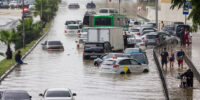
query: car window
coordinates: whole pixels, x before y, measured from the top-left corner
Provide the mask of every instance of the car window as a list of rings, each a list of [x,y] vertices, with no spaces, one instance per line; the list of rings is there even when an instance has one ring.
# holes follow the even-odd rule
[[[61,45],[63,44],[59,41],[48,41],[48,45]]]
[[[139,64],[136,60],[130,59],[131,64],[134,65],[139,65]]]
[[[131,32],[139,32],[139,29],[131,29]]]
[[[106,54],[102,56],[102,59],[104,59],[108,58],[108,54]]]
[[[79,27],[77,26],[67,26],[67,29],[79,29]]]
[[[104,60],[102,64],[105,65],[111,65],[115,64],[115,61],[113,60],[105,60],[105,62]]]
[[[108,10],[106,9],[102,9],[98,12],[103,13],[108,13]]]
[[[147,35],[146,38],[149,39],[153,39],[158,38],[158,35]]]
[[[30,96],[26,93],[5,93],[4,97],[5,99],[6,100],[30,100]]]
[[[71,97],[70,93],[68,92],[70,91],[48,91],[46,95],[46,97]]]
[[[110,8],[109,13],[115,13],[115,11],[111,9]]]
[[[123,60],[118,63],[121,65],[131,65],[130,60],[128,59],[124,60]]]

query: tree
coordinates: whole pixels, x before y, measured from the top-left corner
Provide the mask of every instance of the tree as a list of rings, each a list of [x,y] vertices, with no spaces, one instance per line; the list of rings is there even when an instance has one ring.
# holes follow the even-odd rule
[[[5,30],[1,30],[0,33],[0,41],[1,41],[7,45],[6,58],[8,59],[12,59],[12,51],[10,47],[10,44],[15,42],[17,39],[18,38],[16,33],[14,29],[10,30],[12,31]]]
[[[199,24],[200,26],[200,9],[199,11],[200,7],[200,0],[190,0],[190,4],[192,7],[192,9],[188,17],[188,19],[192,19],[193,25],[192,24],[192,29],[193,31],[197,31],[198,29]],[[171,8],[171,9],[175,9],[173,8],[178,7],[178,9],[182,8],[184,4],[184,2],[189,1],[187,0],[172,0],[171,5],[172,3]]]

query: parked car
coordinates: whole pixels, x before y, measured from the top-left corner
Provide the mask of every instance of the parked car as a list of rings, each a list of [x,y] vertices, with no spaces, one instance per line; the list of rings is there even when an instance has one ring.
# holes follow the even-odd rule
[[[65,32],[65,33],[70,34],[80,34],[80,28],[78,24],[69,24],[71,25],[67,25]]]
[[[141,37],[137,36],[132,38],[127,38],[127,44],[128,42],[127,47],[131,48],[129,47],[137,47],[142,49],[143,51],[145,44],[144,46],[144,42],[143,42]]]
[[[18,5],[17,1],[13,0],[14,1],[10,1],[9,6],[11,8],[17,8],[18,6]]]
[[[124,51],[125,54],[131,54],[135,52],[142,52],[142,49],[140,48],[126,48]]]
[[[89,9],[95,9],[96,8],[96,4],[92,1],[89,3],[87,3],[86,8]]]
[[[0,8],[9,8],[9,3],[6,1],[1,1]]]
[[[106,52],[105,43],[103,42],[86,42],[84,46],[83,55],[83,59],[89,59],[91,57],[99,57],[105,54]]]
[[[129,23],[129,27],[137,27],[141,26],[141,22],[137,21],[134,21]]]
[[[112,8],[101,8],[99,11],[100,14],[117,14],[118,12],[116,9]]]
[[[143,27],[153,28],[156,28],[156,23],[149,22],[144,24],[140,25]]]
[[[69,9],[79,9],[80,7],[81,6],[77,3],[70,3],[68,6]]]
[[[80,34],[78,34],[79,36],[79,38],[86,38],[87,40],[88,34],[88,28],[85,27],[81,29]]]
[[[154,28],[145,27],[141,27],[140,30],[140,35],[144,35],[144,31],[155,32],[158,30]]]
[[[21,90],[6,90],[1,92],[0,100],[31,100],[32,97],[29,95],[27,91]]]
[[[113,58],[107,59],[103,61],[100,67],[100,72],[103,73],[111,73],[122,74],[126,72],[126,73],[130,73],[137,72],[135,73],[142,72],[148,72],[149,70],[148,65],[140,63],[134,59],[128,58],[122,58],[118,57],[120,58]]]
[[[87,40],[87,38],[78,38],[77,42],[76,40],[77,46],[77,48],[81,48],[80,49],[84,48],[84,45]]]
[[[115,57],[129,57],[130,55],[122,53],[105,53],[104,55],[95,59],[94,60],[94,65],[98,66],[106,59],[112,58]]]
[[[163,32],[167,32],[171,35],[173,35],[174,27],[170,25],[167,25],[163,27],[162,30]]]
[[[21,17],[28,18],[29,18],[33,16],[32,12],[30,11],[32,10],[25,10],[23,16]]]
[[[134,59],[139,62],[143,64],[149,65],[148,64],[148,59],[146,55],[146,52],[134,52],[130,54],[130,58]]]
[[[76,96],[76,93],[72,93],[70,89],[66,88],[49,88],[51,89],[46,89],[44,93],[42,95],[42,93],[38,95],[42,97],[42,100],[74,100],[74,96]]]
[[[138,27],[136,28],[131,28],[129,31],[130,34],[132,34],[140,36],[140,28]]]
[[[145,43],[146,48],[148,45],[154,45],[154,46],[158,44],[158,35],[155,33],[150,33],[148,34],[143,37],[143,40]]]
[[[46,42],[42,43],[42,48],[46,50],[64,50],[63,43],[62,45],[61,41],[44,41]]]
[[[65,24],[66,26],[72,24],[77,24],[77,21],[73,20],[69,20],[71,21],[66,21]]]

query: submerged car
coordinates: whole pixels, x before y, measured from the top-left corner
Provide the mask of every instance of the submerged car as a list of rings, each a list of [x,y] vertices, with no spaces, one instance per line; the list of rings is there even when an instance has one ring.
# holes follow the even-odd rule
[[[61,41],[45,41],[45,42],[41,44],[43,49],[48,50],[64,50],[63,43],[62,45]]]
[[[128,58],[112,58],[104,60],[100,66],[100,68],[99,68],[101,73],[114,73],[118,74],[131,73],[146,72],[150,71],[149,70],[148,65],[144,64],[143,64],[139,62],[134,59]]]
[[[87,3],[86,8],[88,9],[92,9],[96,8],[96,6],[94,2],[89,2],[91,3]]]
[[[68,8],[71,9],[79,9],[80,7],[81,6],[77,3],[72,3],[68,5]]]
[[[70,89],[66,88],[53,88],[49,89],[46,89],[43,95],[42,93],[38,95],[41,96],[42,96],[43,99],[41,100],[74,100],[74,96],[76,96],[76,93],[72,93]]]
[[[29,95],[27,91],[21,90],[5,90],[4,92],[3,90],[0,96],[0,100],[31,100],[32,97]]]
[[[69,24],[71,25],[67,25],[66,28],[65,33],[70,34],[80,34],[80,28],[78,24]]]

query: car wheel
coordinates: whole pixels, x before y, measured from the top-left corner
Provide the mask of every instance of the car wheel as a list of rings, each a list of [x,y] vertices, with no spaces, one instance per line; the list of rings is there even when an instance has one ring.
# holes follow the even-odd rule
[[[146,73],[150,71],[148,69],[144,69],[143,72]]]
[[[124,74],[126,73],[122,71],[120,74]]]

